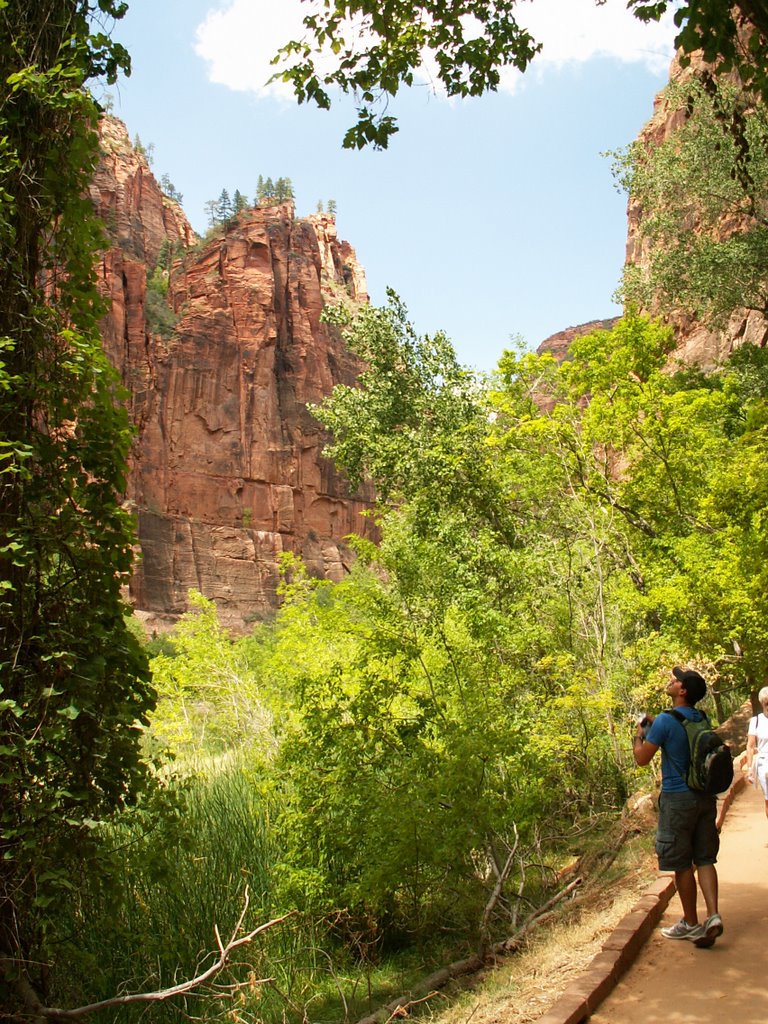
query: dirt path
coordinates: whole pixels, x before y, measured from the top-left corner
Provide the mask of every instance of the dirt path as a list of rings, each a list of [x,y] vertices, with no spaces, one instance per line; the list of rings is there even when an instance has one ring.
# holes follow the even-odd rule
[[[720,908],[725,927],[724,934],[710,950],[698,949],[687,941],[666,940],[656,928],[635,963],[590,1019],[591,1024],[650,1024],[658,1020],[668,1024],[763,1024],[768,1018],[768,832],[762,796],[749,787],[736,797],[724,823],[718,867],[720,883]],[[674,895],[660,926],[674,924],[681,916],[679,899]],[[704,909],[700,898],[699,915]]]

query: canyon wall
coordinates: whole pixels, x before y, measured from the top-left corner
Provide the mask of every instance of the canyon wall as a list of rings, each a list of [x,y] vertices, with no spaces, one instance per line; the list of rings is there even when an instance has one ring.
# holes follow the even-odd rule
[[[705,326],[694,317],[675,309],[657,307],[646,311],[654,315],[661,315],[674,329],[676,341],[676,356],[687,362],[709,369],[724,359],[736,348],[745,343],[763,346],[768,342],[768,320],[756,310],[735,309],[722,330],[714,330]],[[649,147],[655,147],[671,136],[687,116],[684,108],[671,106],[663,90],[655,98],[652,116],[641,132],[637,141]],[[641,237],[643,210],[638,202],[630,198],[627,209],[628,226],[626,260],[627,264],[647,265],[649,257],[648,242]],[[677,58],[671,63],[670,82],[683,82],[689,77],[700,73],[708,66],[694,53],[689,66],[683,70]],[[745,227],[744,221],[735,224],[732,220],[722,224],[722,238]]]
[[[186,609],[188,589],[195,588],[216,602],[222,623],[236,630],[271,614],[277,606],[278,562],[284,551],[299,553],[313,574],[338,581],[351,563],[347,534],[372,535],[371,521],[363,515],[374,499],[370,489],[354,494],[321,452],[326,436],[306,406],[321,401],[337,383],[353,383],[361,367],[335,328],[320,321],[323,305],[343,300],[350,305],[367,301],[365,276],[350,245],[337,239],[334,216],[321,214],[297,220],[292,203],[244,210],[206,242],[198,243],[180,207],[161,192],[143,157],[135,152],[121,122],[106,117],[101,130],[104,157],[92,184],[92,198],[109,231],[112,244],[101,260],[101,278],[112,307],[104,327],[104,346],[128,387],[130,412],[138,433],[131,462],[128,498],[137,516],[140,555],[130,586],[130,600],[152,628],[164,629]]]
[[[763,347],[768,343],[768,319],[757,310],[741,308],[734,309],[724,327],[716,329],[706,326],[694,317],[659,300],[643,311],[653,316],[658,316],[673,327],[675,338],[674,357],[710,370],[742,344],[748,343]],[[663,90],[655,97],[652,115],[636,141],[650,150],[668,140],[680,127],[688,116],[685,108],[671,103]],[[627,207],[626,265],[648,267],[653,251],[648,240],[642,233],[644,212],[639,201],[630,197]],[[566,358],[571,344],[575,338],[596,330],[609,329],[616,323],[614,319],[592,322],[563,330],[544,340],[537,349],[540,353],[549,352],[559,360]],[[692,76],[701,74],[708,68],[699,55],[693,54],[688,68],[683,69],[677,58],[672,61],[670,69],[670,83],[683,83]],[[724,239],[755,224],[745,215],[737,218],[731,215],[721,219],[718,229],[719,238]],[[737,80],[731,74],[730,81],[736,86]]]

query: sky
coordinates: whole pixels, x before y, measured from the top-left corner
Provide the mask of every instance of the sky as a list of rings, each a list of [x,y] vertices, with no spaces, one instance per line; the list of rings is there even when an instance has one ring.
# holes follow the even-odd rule
[[[525,74],[509,69],[496,93],[468,100],[449,100],[433,87],[428,75],[389,104],[400,126],[387,151],[346,151],[340,143],[355,114],[350,100],[337,96],[329,112],[295,102],[284,86],[268,86],[271,56],[282,43],[301,34],[300,0],[129,0],[128,14],[113,26],[113,34],[132,54],[132,74],[109,89],[113,113],[153,151],[153,172],[169,177],[196,232],[207,230],[205,202],[237,189],[252,200],[258,177],[290,177],[295,191],[297,217],[315,213],[318,201],[335,200],[338,235],[352,244],[365,270],[372,302],[383,305],[388,287],[399,293],[419,334],[445,331],[463,364],[488,372],[517,337],[533,348],[556,331],[621,313],[613,298],[620,279],[626,243],[626,196],[616,189],[607,153],[630,144],[652,113],[654,96],[667,82],[674,30],[671,21],[645,26],[624,9],[625,0],[521,0],[519,20],[544,47]]]

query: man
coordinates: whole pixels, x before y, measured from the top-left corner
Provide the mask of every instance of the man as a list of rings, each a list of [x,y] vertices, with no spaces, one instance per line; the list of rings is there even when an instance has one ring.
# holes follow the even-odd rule
[[[676,886],[682,905],[683,917],[676,925],[662,929],[665,938],[690,940],[698,947],[709,948],[723,932],[723,924],[718,909],[718,879],[715,865],[719,848],[719,836],[716,825],[716,798],[691,789],[687,786],[686,778],[690,760],[690,750],[686,731],[672,714],[664,713],[638,724],[633,741],[633,756],[639,767],[648,765],[658,750],[662,750],[662,786],[656,842],[656,849],[660,870],[674,872]],[[675,710],[694,722],[705,716],[695,705],[706,695],[706,682],[698,672],[675,667],[666,689]],[[694,864],[707,910],[707,917],[703,924],[699,923],[697,911],[697,883]]]

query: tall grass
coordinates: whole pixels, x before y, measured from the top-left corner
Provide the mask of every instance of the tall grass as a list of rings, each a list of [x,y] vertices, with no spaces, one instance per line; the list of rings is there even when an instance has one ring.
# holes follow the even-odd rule
[[[250,895],[250,907],[244,926],[248,930],[269,919],[275,910],[271,901],[271,872],[279,858],[270,827],[269,803],[258,778],[241,763],[231,763],[195,773],[175,787],[172,804],[161,815],[132,812],[104,840],[122,863],[122,883],[116,891],[81,890],[80,904],[67,929],[69,936],[54,974],[58,980],[57,1005],[74,1006],[122,992],[161,989],[192,977],[214,960],[217,949],[216,926],[225,941],[241,915],[246,885]],[[298,919],[265,934],[264,940],[238,952],[238,964],[218,980],[224,984],[274,975],[276,962],[283,988],[292,989],[285,971],[297,949],[313,946],[306,924]],[[139,1011],[151,1020],[166,1021],[180,1019],[179,1005],[159,1004]],[[184,1013],[211,1019],[210,1000],[188,995]],[[138,1011],[124,1010],[126,1021],[138,1016]],[[250,986],[251,998],[258,996],[258,986]],[[114,1012],[103,1017],[113,1021]]]
[[[217,953],[216,926],[225,942],[241,914],[246,884],[251,898],[244,929],[249,930],[290,909],[274,905],[274,872],[282,856],[269,823],[273,809],[259,773],[237,759],[205,764],[176,788],[171,807],[161,814],[133,812],[104,839],[111,855],[120,858],[123,876],[117,889],[105,891],[90,889],[86,878],[79,883],[79,900],[74,913],[62,913],[57,923],[60,945],[48,1004],[72,1008],[122,993],[159,990],[192,977],[213,962]],[[205,991],[166,1002],[114,1009],[92,1017],[96,1021],[188,1022],[190,1018],[208,1021],[256,1022],[353,1021],[400,991],[423,970],[418,958],[377,968],[351,959],[322,923],[311,921],[297,909],[295,916],[238,950],[234,962]]]

